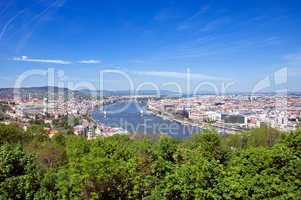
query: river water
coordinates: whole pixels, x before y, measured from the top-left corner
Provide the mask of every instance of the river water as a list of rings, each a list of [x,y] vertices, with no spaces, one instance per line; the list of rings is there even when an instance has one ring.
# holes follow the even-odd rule
[[[146,106],[144,102],[130,101],[121,101],[116,103],[104,106],[98,110],[95,110],[92,114],[93,119],[101,123],[111,127],[120,127],[126,130],[130,133],[149,134],[166,134],[171,135],[177,137],[188,137],[194,132],[200,131],[198,127],[185,126],[179,123],[170,121],[154,115],[150,112],[146,110]]]

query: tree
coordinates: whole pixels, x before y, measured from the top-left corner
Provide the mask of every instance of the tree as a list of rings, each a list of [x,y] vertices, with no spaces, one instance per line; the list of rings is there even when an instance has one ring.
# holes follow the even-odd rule
[[[23,144],[24,143],[28,141],[28,135],[20,128],[15,124],[6,125],[2,124],[0,124],[0,145],[3,144],[21,143]]]
[[[0,199],[33,199],[35,193],[39,187],[39,178],[40,174],[38,169],[34,162],[34,157],[25,154],[20,145],[10,145],[7,144],[0,146]]]
[[[161,199],[214,199],[213,189],[217,183],[217,177],[220,175],[222,168],[220,164],[214,160],[209,161],[204,158],[199,157],[197,162],[193,164],[188,163],[177,165],[173,171],[166,176],[162,182],[156,189],[153,193],[153,195],[158,197]]]
[[[275,144],[280,141],[282,133],[276,129],[271,128],[267,126],[265,126],[260,128],[254,129],[240,133],[233,134],[229,135],[225,138],[225,142],[231,147],[236,149],[240,149],[250,147],[271,147]]]
[[[189,143],[191,148],[195,150],[202,156],[204,156],[210,159],[215,159],[219,161],[220,162],[225,162],[227,158],[228,154],[227,150],[223,142],[222,141],[222,137],[214,130],[204,130],[203,132],[192,135],[192,137]]]
[[[38,142],[40,142],[48,140],[49,138],[46,130],[45,130],[43,125],[33,124],[32,125],[28,127],[27,131],[26,131],[29,136]]]
[[[224,199],[268,199],[278,197],[281,199],[296,199],[300,194],[299,189],[301,185],[300,169],[298,173],[298,169],[300,166],[300,159],[293,154],[286,145],[280,144],[269,149],[265,148],[250,148],[243,150],[232,157],[226,168],[225,174],[219,178],[219,183],[216,189],[217,193]]]
[[[301,130],[285,134],[269,129],[257,129],[234,135],[220,135],[213,130],[205,130],[187,139],[177,139],[164,135],[155,138],[147,137],[139,138],[126,135],[115,135],[111,137],[101,137],[94,140],[87,140],[83,137],[60,134],[50,139],[43,137],[43,127],[33,126],[26,132],[14,125],[7,126],[0,125],[1,142],[0,147],[0,199],[274,199],[298,199],[301,195]]]

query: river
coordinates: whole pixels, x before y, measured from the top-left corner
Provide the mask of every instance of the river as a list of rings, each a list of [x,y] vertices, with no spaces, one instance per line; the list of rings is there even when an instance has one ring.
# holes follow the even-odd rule
[[[98,122],[106,125],[112,127],[120,127],[126,130],[130,133],[149,134],[166,134],[181,138],[190,136],[194,132],[200,131],[200,128],[183,125],[179,123],[170,121],[157,116],[146,110],[146,105],[144,102],[130,101],[121,101],[108,105],[107,105],[91,113],[94,120]]]

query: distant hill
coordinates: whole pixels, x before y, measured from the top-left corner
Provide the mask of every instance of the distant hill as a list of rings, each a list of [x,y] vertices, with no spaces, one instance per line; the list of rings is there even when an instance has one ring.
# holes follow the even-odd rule
[[[48,97],[49,92],[55,96],[56,96],[59,94],[63,94],[64,96],[69,95],[75,95],[79,92],[75,92],[66,88],[53,87],[49,86],[46,86],[42,87],[33,87],[15,88],[17,89],[11,88],[0,88],[0,97],[13,98],[15,94],[23,98],[39,98]]]
[[[73,96],[81,98],[81,97],[102,96],[128,96],[129,94],[133,94],[135,93],[131,93],[127,90],[118,90],[114,91],[104,90],[89,90],[85,89],[81,90],[71,90],[67,88],[62,88],[49,86],[46,86],[42,87],[28,87],[13,89],[15,88],[0,88],[0,97],[3,98],[7,98],[11,99],[14,97],[14,93],[19,96],[23,98],[39,98],[48,97],[49,92],[56,97],[56,96],[61,95],[63,94],[65,97],[69,96]],[[177,96],[181,95],[179,93],[167,90],[160,90],[159,93],[160,96]],[[158,91],[152,90],[142,90],[135,94],[136,95],[156,95]]]
[[[159,94],[161,96],[178,96],[181,94],[176,92],[167,90],[160,90],[159,92],[155,90],[144,90],[138,91],[136,94],[134,91],[130,92],[129,90],[117,90],[113,91],[109,90],[99,90],[95,91],[91,90],[84,89],[86,90],[78,90],[82,93],[94,95],[107,96],[120,96],[137,95],[155,95]]]

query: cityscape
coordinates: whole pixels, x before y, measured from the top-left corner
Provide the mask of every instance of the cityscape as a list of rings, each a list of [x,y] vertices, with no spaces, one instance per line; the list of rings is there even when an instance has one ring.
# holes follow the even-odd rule
[[[8,95],[0,97],[1,106],[6,108],[2,115],[3,123],[8,124],[16,122],[22,124],[26,130],[32,121],[39,120],[43,123],[48,124],[47,130],[51,136],[58,131],[54,126],[53,121],[62,118],[68,118],[72,120],[68,122],[76,135],[83,135],[89,139],[95,138],[98,136],[110,136],[131,131],[124,128],[121,123],[111,127],[107,124],[97,122],[93,117],[93,111],[98,110],[102,113],[104,118],[110,118],[110,112],[114,112],[117,110],[106,111],[106,107],[117,102],[126,102],[124,108],[128,104],[139,101],[146,102],[143,106],[139,105],[136,115],[143,119],[145,112],[184,126],[188,126],[197,127],[201,129],[211,128],[215,128],[222,134],[229,134],[255,128],[259,128],[266,125],[284,131],[292,131],[299,128],[299,121],[301,118],[301,96],[297,95],[280,96],[278,95],[260,95],[256,96],[240,95],[227,95],[223,96],[209,95],[204,95],[193,97],[175,97],[151,95],[117,96],[109,96],[101,98],[96,96],[79,95],[66,100],[65,96],[51,95],[57,98],[51,100],[41,94],[36,97],[30,97],[32,93],[28,93],[25,97],[12,99]],[[82,119],[76,124],[72,123],[75,118]],[[45,87],[46,90],[51,88]]]
[[[51,0],[6,0],[0,3],[0,200],[58,200],[62,199],[89,200],[137,200],[206,200],[301,199],[301,24],[301,0],[247,0],[241,1],[219,0],[121,0],[99,1]]]

